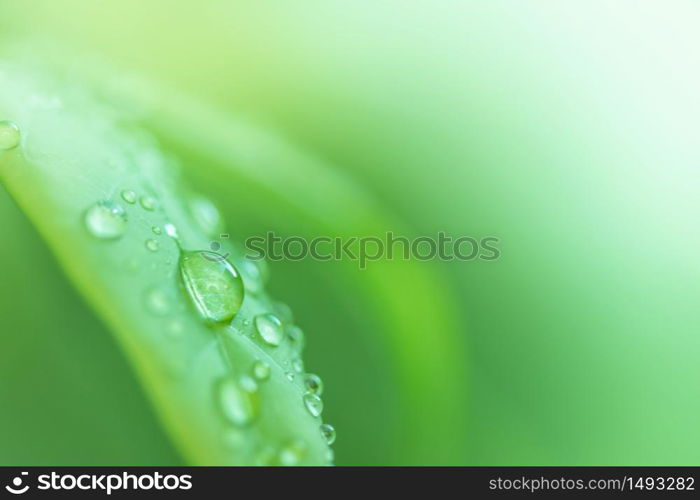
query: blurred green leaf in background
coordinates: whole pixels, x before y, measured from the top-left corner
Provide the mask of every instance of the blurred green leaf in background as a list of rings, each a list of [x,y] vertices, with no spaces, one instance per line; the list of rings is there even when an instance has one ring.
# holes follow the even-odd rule
[[[409,1],[305,2],[204,1],[194,5],[172,2],[41,1],[0,4],[0,57],[24,53],[64,72],[66,82],[96,86],[114,106],[133,107],[139,123],[180,166],[185,186],[215,201],[235,242],[271,230],[288,235],[379,235],[388,230],[407,235],[497,235],[503,257],[495,262],[378,261],[364,271],[347,262],[270,262],[269,294],[287,303],[306,336],[305,365],[324,378],[324,419],[336,425],[335,464],[457,464],[610,465],[697,464],[700,457],[700,310],[698,133],[700,60],[695,51],[700,8],[693,2],[512,2]],[[44,229],[3,191],[0,198],[3,274],[0,309],[0,464],[172,464],[207,461],[180,445],[139,372],[102,312],[95,313],[75,290]]]

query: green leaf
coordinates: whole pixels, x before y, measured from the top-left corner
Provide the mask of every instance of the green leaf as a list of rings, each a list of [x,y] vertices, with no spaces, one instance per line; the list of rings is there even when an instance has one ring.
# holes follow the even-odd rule
[[[204,318],[191,289],[184,285],[180,266],[184,254],[203,260],[218,227],[201,218],[196,206],[207,202],[194,196],[180,180],[178,161],[160,146],[149,133],[137,125],[134,110],[114,106],[92,88],[23,64],[4,62],[0,67],[0,116],[18,125],[21,139],[18,147],[0,152],[0,179],[45,239],[70,278],[115,335],[133,365],[168,432],[187,461],[196,464],[327,464],[332,456],[320,429],[322,422],[309,411],[303,399],[306,391],[302,375],[293,373],[294,360],[299,356],[298,342],[286,336],[278,347],[264,342],[255,326],[256,316],[274,313],[280,316],[282,329],[290,331],[292,318],[265,293],[263,283],[264,269],[243,258],[241,250],[225,242],[220,252],[226,254],[235,271],[218,285],[235,286],[235,279],[241,278],[246,292],[229,325],[227,315]],[[269,377],[256,378],[256,366],[270,366]]]
[[[89,93],[100,91],[102,114],[140,129],[138,140],[147,143],[148,154],[166,163],[152,182],[148,161],[139,163],[150,184],[160,185],[168,179],[168,190],[178,201],[163,206],[195,224],[195,231],[181,231],[181,239],[192,238],[185,248],[206,249],[210,240],[202,235],[217,235],[224,230],[206,216],[207,210],[196,209],[200,200],[187,192],[178,170],[220,203],[226,214],[237,223],[229,230],[243,235],[253,220],[265,227],[299,235],[380,236],[389,230],[400,233],[401,224],[383,214],[387,211],[356,184],[277,137],[227,113],[221,112],[160,84],[154,85],[139,78],[126,77],[92,60],[63,58],[60,53],[52,53],[72,80],[91,82]],[[454,463],[461,460],[466,433],[465,367],[458,357],[465,347],[450,334],[459,316],[439,275],[419,263],[395,259],[372,262],[367,271],[357,272],[356,263],[344,263],[329,272],[325,285],[335,301],[354,308],[363,303],[361,336],[366,347],[385,351],[390,363],[381,369],[383,380],[374,382],[392,389],[394,418],[370,410],[368,414],[385,419],[365,428],[366,436],[353,436],[369,444],[388,442],[393,453],[390,463]],[[373,381],[350,371],[334,381],[335,392],[360,380],[363,385]],[[354,414],[366,411],[359,407],[344,411],[345,423],[358,421]],[[152,153],[161,150],[150,133],[166,146],[167,156]],[[73,86],[72,95],[86,94]],[[295,294],[293,285],[284,283],[288,290]],[[340,354],[329,352],[325,355],[330,358]],[[185,455],[192,461],[192,454],[185,450]],[[230,248],[239,259],[241,253]],[[66,89],[59,84],[59,94]],[[360,393],[356,401],[363,403]],[[363,455],[374,456],[370,450]]]
[[[207,163],[208,168],[187,167],[186,173],[220,200],[228,213],[239,213],[248,206],[255,206],[245,216],[262,222],[258,226],[312,238],[318,234],[343,237],[364,236],[384,238],[388,231],[402,235],[402,224],[386,214],[387,210],[361,187],[326,164],[265,130],[202,103],[173,89],[140,80],[126,87],[117,82],[110,94],[129,103],[137,102],[150,129],[184,157]],[[375,349],[378,344],[386,344],[393,364],[386,371],[400,382],[391,387],[397,392],[399,419],[391,429],[380,426],[383,434],[389,434],[395,454],[390,463],[453,464],[462,460],[464,443],[467,439],[466,411],[468,394],[464,390],[467,374],[462,358],[465,347],[452,333],[460,316],[443,279],[436,270],[415,261],[383,258],[373,262],[363,271],[358,271],[356,262],[343,263],[342,273],[334,273],[327,286],[336,288],[335,298],[354,306],[362,299],[369,307],[361,313],[372,318],[376,327],[363,332],[366,344]],[[353,374],[347,374],[348,383],[353,383]],[[96,79],[104,81],[104,76],[97,74]]]

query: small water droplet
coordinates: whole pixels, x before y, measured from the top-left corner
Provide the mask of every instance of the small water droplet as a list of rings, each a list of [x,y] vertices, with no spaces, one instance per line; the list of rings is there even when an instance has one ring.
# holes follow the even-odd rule
[[[170,308],[170,303],[165,293],[161,290],[157,288],[151,288],[146,294],[146,301],[148,309],[155,314],[162,315],[166,314]]]
[[[336,432],[334,427],[330,424],[322,424],[320,427],[321,434],[325,439],[328,445],[332,445],[336,439]]]
[[[314,417],[319,417],[323,410],[323,403],[320,397],[312,393],[308,392],[304,394],[303,399],[305,405],[310,414]]]
[[[85,223],[88,231],[94,236],[101,239],[115,239],[122,236],[126,228],[127,222],[127,218],[123,208],[117,204],[107,200],[103,200],[98,202],[87,210],[85,217]]]
[[[209,236],[218,236],[223,229],[223,220],[216,206],[209,200],[201,196],[194,196],[189,201],[189,206],[192,217],[203,232]]]
[[[269,364],[263,361],[258,360],[254,362],[252,371],[254,378],[260,381],[266,381],[270,376],[271,372],[271,368]]]
[[[20,128],[14,123],[3,119],[0,123],[0,150],[9,150],[18,146],[20,142]]]
[[[259,408],[259,400],[257,391],[243,385],[231,378],[225,378],[218,383],[217,394],[219,404],[224,415],[227,420],[237,426],[244,426],[249,424],[256,418]]]
[[[294,360],[293,358],[291,365],[293,370],[297,373],[302,373],[304,369],[304,365],[302,359],[300,358],[295,358]]]
[[[295,374],[292,372],[286,372],[286,378],[291,382],[293,382],[295,378]]]
[[[284,336],[284,332],[282,324],[279,318],[273,314],[267,313],[256,316],[255,321],[257,331],[265,343],[271,346],[275,347],[279,346],[282,341]]]
[[[317,375],[311,373],[307,373],[304,378],[304,383],[306,388],[309,393],[321,396],[323,389],[323,383],[321,378]]]
[[[153,197],[149,196],[142,196],[140,199],[140,203],[142,207],[146,210],[151,211],[155,210],[157,206],[157,202],[156,201]]]
[[[167,223],[164,225],[164,229],[167,235],[174,239],[178,239],[178,235],[177,228],[171,223]]]
[[[147,239],[145,243],[146,248],[151,251],[154,252],[158,251],[159,247],[159,243],[156,240],[152,239]]]
[[[121,196],[124,201],[130,204],[134,204],[137,200],[137,196],[135,192],[131,190],[124,190],[121,192]]]
[[[162,231],[160,227],[158,226],[153,226],[152,228],[152,232],[156,235],[161,235],[162,233]]]
[[[179,265],[182,279],[189,297],[197,310],[206,321],[219,323],[231,320],[240,309],[244,296],[243,283],[237,270],[229,262],[217,255],[206,252],[196,252],[188,251],[181,254]]]

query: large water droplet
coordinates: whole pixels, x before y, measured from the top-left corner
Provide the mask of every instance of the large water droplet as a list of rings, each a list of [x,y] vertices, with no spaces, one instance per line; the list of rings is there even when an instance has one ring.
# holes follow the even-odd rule
[[[20,128],[14,123],[3,119],[0,123],[0,150],[9,150],[18,146],[20,142]]]
[[[314,417],[320,416],[323,410],[323,403],[320,397],[312,393],[308,392],[304,394],[303,399],[305,405],[310,414]]]
[[[101,239],[116,239],[123,235],[127,224],[127,218],[122,206],[107,200],[104,200],[97,203],[88,209],[85,215],[85,224],[89,232],[94,236]]]
[[[334,427],[330,424],[322,424],[320,427],[321,434],[325,439],[328,445],[332,445],[336,439],[336,432]]]
[[[223,259],[219,255],[208,252],[194,252],[190,251],[181,253],[179,265],[182,279],[189,297],[197,310],[207,322],[225,322],[231,320],[240,309],[244,295],[243,284],[238,272],[227,260]]]
[[[257,380],[262,381],[267,380],[270,376],[271,372],[271,368],[269,364],[263,361],[258,360],[254,362],[252,371],[253,375]]]
[[[229,378],[225,378],[219,382],[217,395],[219,404],[224,415],[227,420],[237,426],[244,426],[250,424],[257,416],[259,409],[259,399],[255,385],[237,382],[236,380]]]
[[[307,391],[318,396],[321,396],[323,389],[323,382],[319,376],[311,373],[307,373],[304,378],[304,383]]]
[[[279,318],[273,314],[268,313],[259,315],[255,318],[255,323],[257,331],[265,343],[271,346],[275,347],[279,346],[282,341],[284,336],[284,332],[282,324]]]
[[[223,230],[223,220],[216,206],[209,199],[199,196],[194,196],[189,201],[189,206],[192,217],[205,234],[209,236],[218,236]]]

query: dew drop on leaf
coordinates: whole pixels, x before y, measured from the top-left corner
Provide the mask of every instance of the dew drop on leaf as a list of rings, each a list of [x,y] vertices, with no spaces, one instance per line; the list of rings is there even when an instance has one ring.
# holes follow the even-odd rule
[[[153,197],[149,196],[142,196],[140,199],[140,203],[142,207],[146,210],[151,211],[155,210],[157,203],[155,199]]]
[[[317,396],[321,396],[323,389],[323,382],[319,376],[311,373],[307,373],[304,378],[304,384],[308,392]]]
[[[259,400],[257,392],[257,386],[246,384],[244,380],[238,381],[231,378],[225,378],[220,381],[218,385],[217,392],[218,402],[226,420],[235,425],[240,426],[244,426],[249,424],[256,418],[259,408]]]
[[[124,201],[130,204],[134,204],[137,200],[137,196],[135,192],[131,190],[124,190],[121,192],[121,196]]]
[[[147,239],[145,243],[146,248],[151,251],[154,252],[158,251],[159,247],[159,243],[156,240],[152,239]]]
[[[323,402],[320,397],[312,393],[308,392],[304,394],[303,399],[305,405],[310,414],[314,417],[320,416],[323,410]]]
[[[243,284],[239,274],[234,266],[217,254],[209,252],[188,251],[182,253],[179,261],[180,273],[188,296],[202,318],[207,322],[220,323],[231,320],[240,309],[244,295]]]
[[[9,150],[18,146],[20,142],[20,128],[14,123],[3,119],[0,123],[0,150]]]
[[[171,223],[167,223],[164,225],[164,229],[167,235],[174,239],[178,239],[178,235],[177,228]]]
[[[161,235],[162,233],[162,231],[160,227],[158,226],[153,226],[152,228],[152,232],[156,235]]]
[[[88,232],[95,237],[101,239],[115,239],[121,237],[126,229],[127,219],[124,209],[119,205],[110,201],[104,200],[98,202],[87,210],[84,221]]]
[[[264,381],[269,378],[271,373],[271,369],[269,364],[263,361],[258,360],[254,362],[252,372],[255,379],[260,381]]]
[[[294,358],[291,363],[292,365],[292,369],[297,373],[302,373],[304,369],[303,361],[299,358]]]
[[[271,346],[275,347],[279,346],[282,341],[284,336],[284,332],[282,324],[279,318],[273,314],[269,313],[256,316],[255,321],[256,328],[259,334],[265,343]]]
[[[328,445],[332,445],[336,439],[336,432],[334,427],[330,424],[321,424],[320,429],[321,433]]]

